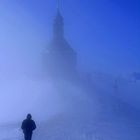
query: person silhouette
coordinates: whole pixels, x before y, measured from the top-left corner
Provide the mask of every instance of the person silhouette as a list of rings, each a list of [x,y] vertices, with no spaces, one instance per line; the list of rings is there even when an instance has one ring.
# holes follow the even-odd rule
[[[28,114],[26,119],[24,120],[23,121],[21,127],[21,128],[23,131],[25,140],[31,140],[32,138],[33,131],[36,129],[36,125],[34,120],[32,120],[32,115],[30,114]]]

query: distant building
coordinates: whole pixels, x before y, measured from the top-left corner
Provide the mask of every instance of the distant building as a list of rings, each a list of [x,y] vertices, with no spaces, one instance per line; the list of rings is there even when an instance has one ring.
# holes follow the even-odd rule
[[[47,74],[48,75],[52,77],[60,78],[72,78],[77,72],[76,68],[77,66],[77,55],[76,53],[71,47],[67,41],[64,36],[64,23],[63,18],[58,8],[54,21],[53,28],[53,37],[49,46],[45,52],[45,57],[44,55],[45,63],[45,70]]]

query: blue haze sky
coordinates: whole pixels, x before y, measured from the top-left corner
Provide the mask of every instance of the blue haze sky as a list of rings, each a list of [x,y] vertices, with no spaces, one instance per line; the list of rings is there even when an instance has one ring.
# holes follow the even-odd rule
[[[54,90],[53,85],[48,84],[48,88],[46,88],[46,83],[43,81],[33,79],[25,76],[24,73],[31,73],[40,71],[42,63],[42,52],[47,47],[52,36],[52,26],[54,17],[56,14],[56,0],[0,0],[0,110],[2,110],[0,118],[0,122],[7,119],[5,118],[11,116],[15,117],[12,110],[17,110],[16,116],[22,117],[24,113],[31,109],[31,110],[35,110],[36,106],[42,108],[42,101],[43,105],[47,102],[49,106],[47,112],[51,110],[57,110],[58,104],[56,101],[59,97],[53,94]],[[140,71],[140,54],[139,56],[140,48],[140,1],[138,0],[67,0],[63,1],[60,7],[65,23],[65,35],[68,41],[77,52],[80,66],[87,71],[96,71],[119,75],[120,74],[129,74],[135,71]],[[132,96],[139,97],[139,89],[134,96],[134,91],[131,92],[129,98],[131,99]],[[29,97],[25,107],[24,100],[24,98]],[[62,103],[61,98],[58,102]],[[43,95],[43,101],[41,100]],[[32,100],[32,103],[29,101]]]
[[[140,53],[140,0],[66,0],[62,0],[61,8],[61,12],[64,18],[65,22],[65,35],[67,39],[72,46],[78,53],[79,64],[85,69],[89,71],[104,71],[108,73],[114,74],[121,74],[119,73],[127,74],[136,71],[140,71],[140,62],[139,64],[140,57],[139,53]],[[38,63],[40,66],[41,54],[42,50],[47,46],[51,38],[52,34],[52,25],[54,17],[56,13],[56,0],[1,0],[0,3],[0,48],[0,64],[3,71],[10,69],[14,71],[18,69],[22,70],[26,67],[31,67],[38,68]]]

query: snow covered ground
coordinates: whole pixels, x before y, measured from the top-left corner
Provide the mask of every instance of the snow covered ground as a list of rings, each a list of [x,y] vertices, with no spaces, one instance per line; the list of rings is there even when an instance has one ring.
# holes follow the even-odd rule
[[[38,124],[38,128],[35,132],[33,138],[35,140],[40,140],[38,139],[45,140],[139,140],[140,138],[140,124],[135,124],[129,123],[125,124],[125,123],[120,121],[108,122],[101,121],[92,119],[93,120],[87,120],[79,118],[75,118],[68,116],[63,115],[61,114],[47,121],[48,122]],[[0,138],[2,140],[23,140],[22,130],[21,132],[20,127],[20,126],[19,124],[17,125],[4,125],[0,126],[0,133],[1,131]]]
[[[83,89],[79,89],[78,87],[74,87],[65,85],[65,87],[70,87],[70,89],[67,88],[67,92],[63,91],[63,88],[59,84],[59,90],[64,92],[58,93],[61,98],[63,102],[64,107],[62,112],[58,112],[50,117],[50,116],[46,118],[46,121],[40,122],[37,120],[35,120],[37,124],[37,129],[34,133],[33,140],[140,140],[140,118],[139,111],[132,107],[128,104],[113,96],[104,92],[104,94],[100,93],[94,93],[92,98],[83,92]],[[14,123],[10,124],[0,124],[0,140],[23,140],[23,136],[22,132],[20,128],[21,123]],[[57,89],[58,92],[58,88]]]
[[[88,108],[88,110],[84,109],[82,110],[78,110],[78,108],[80,108],[75,106],[75,109],[71,110],[67,110],[67,112],[59,113],[49,118],[44,122],[38,122],[38,120],[36,120],[37,125],[37,129],[34,133],[33,138],[33,140],[140,140],[140,124],[139,119],[131,118],[136,116],[135,115],[129,116],[127,116],[127,112],[123,112],[123,106],[122,108],[122,112],[121,114],[119,110],[119,114],[117,110],[111,111],[113,107],[108,108],[105,104],[107,103],[103,104],[104,107],[104,111],[98,112],[98,114],[95,113],[94,107]],[[16,124],[9,124],[1,125],[0,128],[0,139],[3,140],[23,140],[23,136],[22,132],[20,128],[20,123]],[[124,103],[122,103],[124,106],[124,108],[126,108]],[[136,111],[134,110],[133,109],[132,113]],[[129,108],[128,107],[128,112],[131,113],[129,112]]]

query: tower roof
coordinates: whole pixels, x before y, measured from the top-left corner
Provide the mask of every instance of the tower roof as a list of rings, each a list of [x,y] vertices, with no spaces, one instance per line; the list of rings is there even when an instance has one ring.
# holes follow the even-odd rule
[[[64,20],[62,14],[61,16],[60,7],[60,0],[57,0],[57,11],[56,15],[54,19],[53,28],[53,38],[50,45],[51,47],[48,49],[54,52],[57,51],[55,52],[59,52],[63,53],[61,52],[65,53],[63,52],[68,53],[74,53],[75,55],[75,51],[71,47],[65,38],[64,33]]]
[[[62,23],[63,19],[63,16],[61,14],[60,9],[57,9],[57,12],[55,18],[55,22],[60,22],[61,21]]]
[[[64,25],[63,18],[60,12],[59,0],[58,1],[57,12],[55,17],[54,20],[53,33],[54,38],[63,38],[64,36]]]

